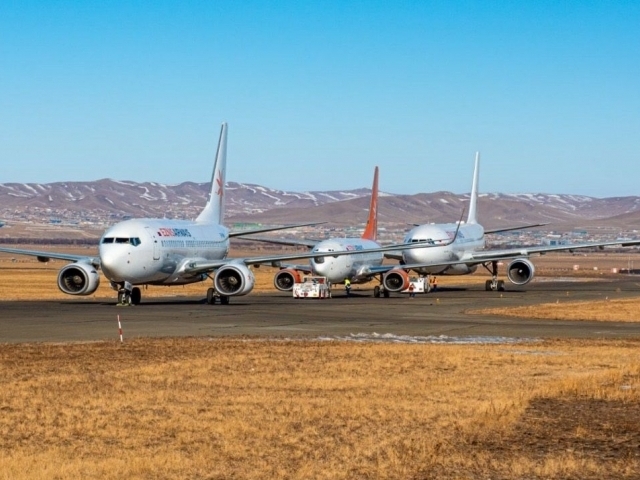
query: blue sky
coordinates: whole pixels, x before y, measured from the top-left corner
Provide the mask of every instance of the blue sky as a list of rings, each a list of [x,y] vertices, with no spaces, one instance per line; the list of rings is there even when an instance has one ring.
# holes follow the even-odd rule
[[[461,193],[469,191],[475,150],[481,151],[480,191],[512,193],[532,192],[581,194],[602,197],[640,194],[640,2],[616,1],[556,2],[370,1],[258,2],[251,1],[113,2],[20,1],[6,0],[0,3],[0,183],[96,180],[102,178],[169,183],[208,181],[221,121],[229,122],[228,179],[288,190],[337,190],[370,186],[374,166],[379,164],[381,190],[397,194],[445,190]]]

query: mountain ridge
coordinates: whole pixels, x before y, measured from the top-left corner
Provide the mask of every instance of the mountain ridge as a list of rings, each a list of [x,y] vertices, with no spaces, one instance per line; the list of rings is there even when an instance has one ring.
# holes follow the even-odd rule
[[[0,219],[35,218],[110,223],[129,217],[181,218],[194,218],[205,203],[209,189],[209,183],[184,182],[174,185],[151,182],[137,182],[103,179],[89,182],[21,183],[0,183]],[[479,220],[486,226],[491,228],[524,223],[549,223],[554,226],[569,228],[585,226],[640,227],[640,196],[598,198],[581,195],[526,193],[520,194],[480,193],[478,203]],[[278,223],[293,223],[321,219],[340,225],[359,224],[365,222],[371,189],[363,188],[348,190],[296,192],[273,189],[261,185],[230,182],[225,186],[227,222]],[[415,223],[456,221],[468,202],[469,194],[457,194],[445,191],[409,195],[381,193],[379,201],[379,223]]]

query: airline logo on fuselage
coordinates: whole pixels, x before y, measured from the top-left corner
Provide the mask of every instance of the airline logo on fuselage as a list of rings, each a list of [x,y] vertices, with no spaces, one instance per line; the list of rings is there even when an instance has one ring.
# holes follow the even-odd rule
[[[347,245],[346,248],[347,251],[361,251],[363,250],[363,246],[361,245]]]
[[[158,236],[165,237],[192,237],[192,236],[188,229],[180,228],[158,228]]]

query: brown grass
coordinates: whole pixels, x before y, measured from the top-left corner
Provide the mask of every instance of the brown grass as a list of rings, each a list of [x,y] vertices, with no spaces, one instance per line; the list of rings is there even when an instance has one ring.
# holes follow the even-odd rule
[[[530,318],[575,321],[604,321],[627,322],[640,322],[640,298],[618,299],[584,302],[562,302],[558,300],[554,303],[548,303],[531,306],[526,306],[510,308],[497,308],[470,310],[469,313],[491,315],[500,315],[523,318]]]
[[[640,402],[640,372],[637,342],[572,342],[503,346],[402,345],[193,339],[137,340],[126,343],[0,345],[0,479],[53,478],[327,478],[636,478],[640,474],[638,413]]]

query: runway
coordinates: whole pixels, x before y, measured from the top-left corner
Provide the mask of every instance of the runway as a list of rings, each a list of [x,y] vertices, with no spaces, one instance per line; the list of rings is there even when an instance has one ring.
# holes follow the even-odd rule
[[[640,324],[620,322],[579,322],[527,319],[469,314],[468,310],[487,307],[518,306],[561,301],[592,300],[634,297],[640,295],[640,286],[632,280],[582,282],[568,281],[536,282],[523,288],[512,287],[506,292],[486,292],[481,285],[445,289],[412,299],[397,294],[391,298],[373,298],[371,291],[356,291],[348,299],[342,291],[334,291],[334,298],[326,300],[296,300],[287,294],[255,294],[232,298],[230,305],[207,305],[201,297],[169,297],[162,299],[144,299],[141,305],[133,307],[116,307],[115,303],[77,298],[65,301],[0,302],[0,342],[45,342],[94,341],[118,338],[117,315],[121,320],[125,338],[139,337],[192,336],[236,336],[290,338],[340,337],[355,334],[385,334],[419,336],[538,338],[640,338]]]

